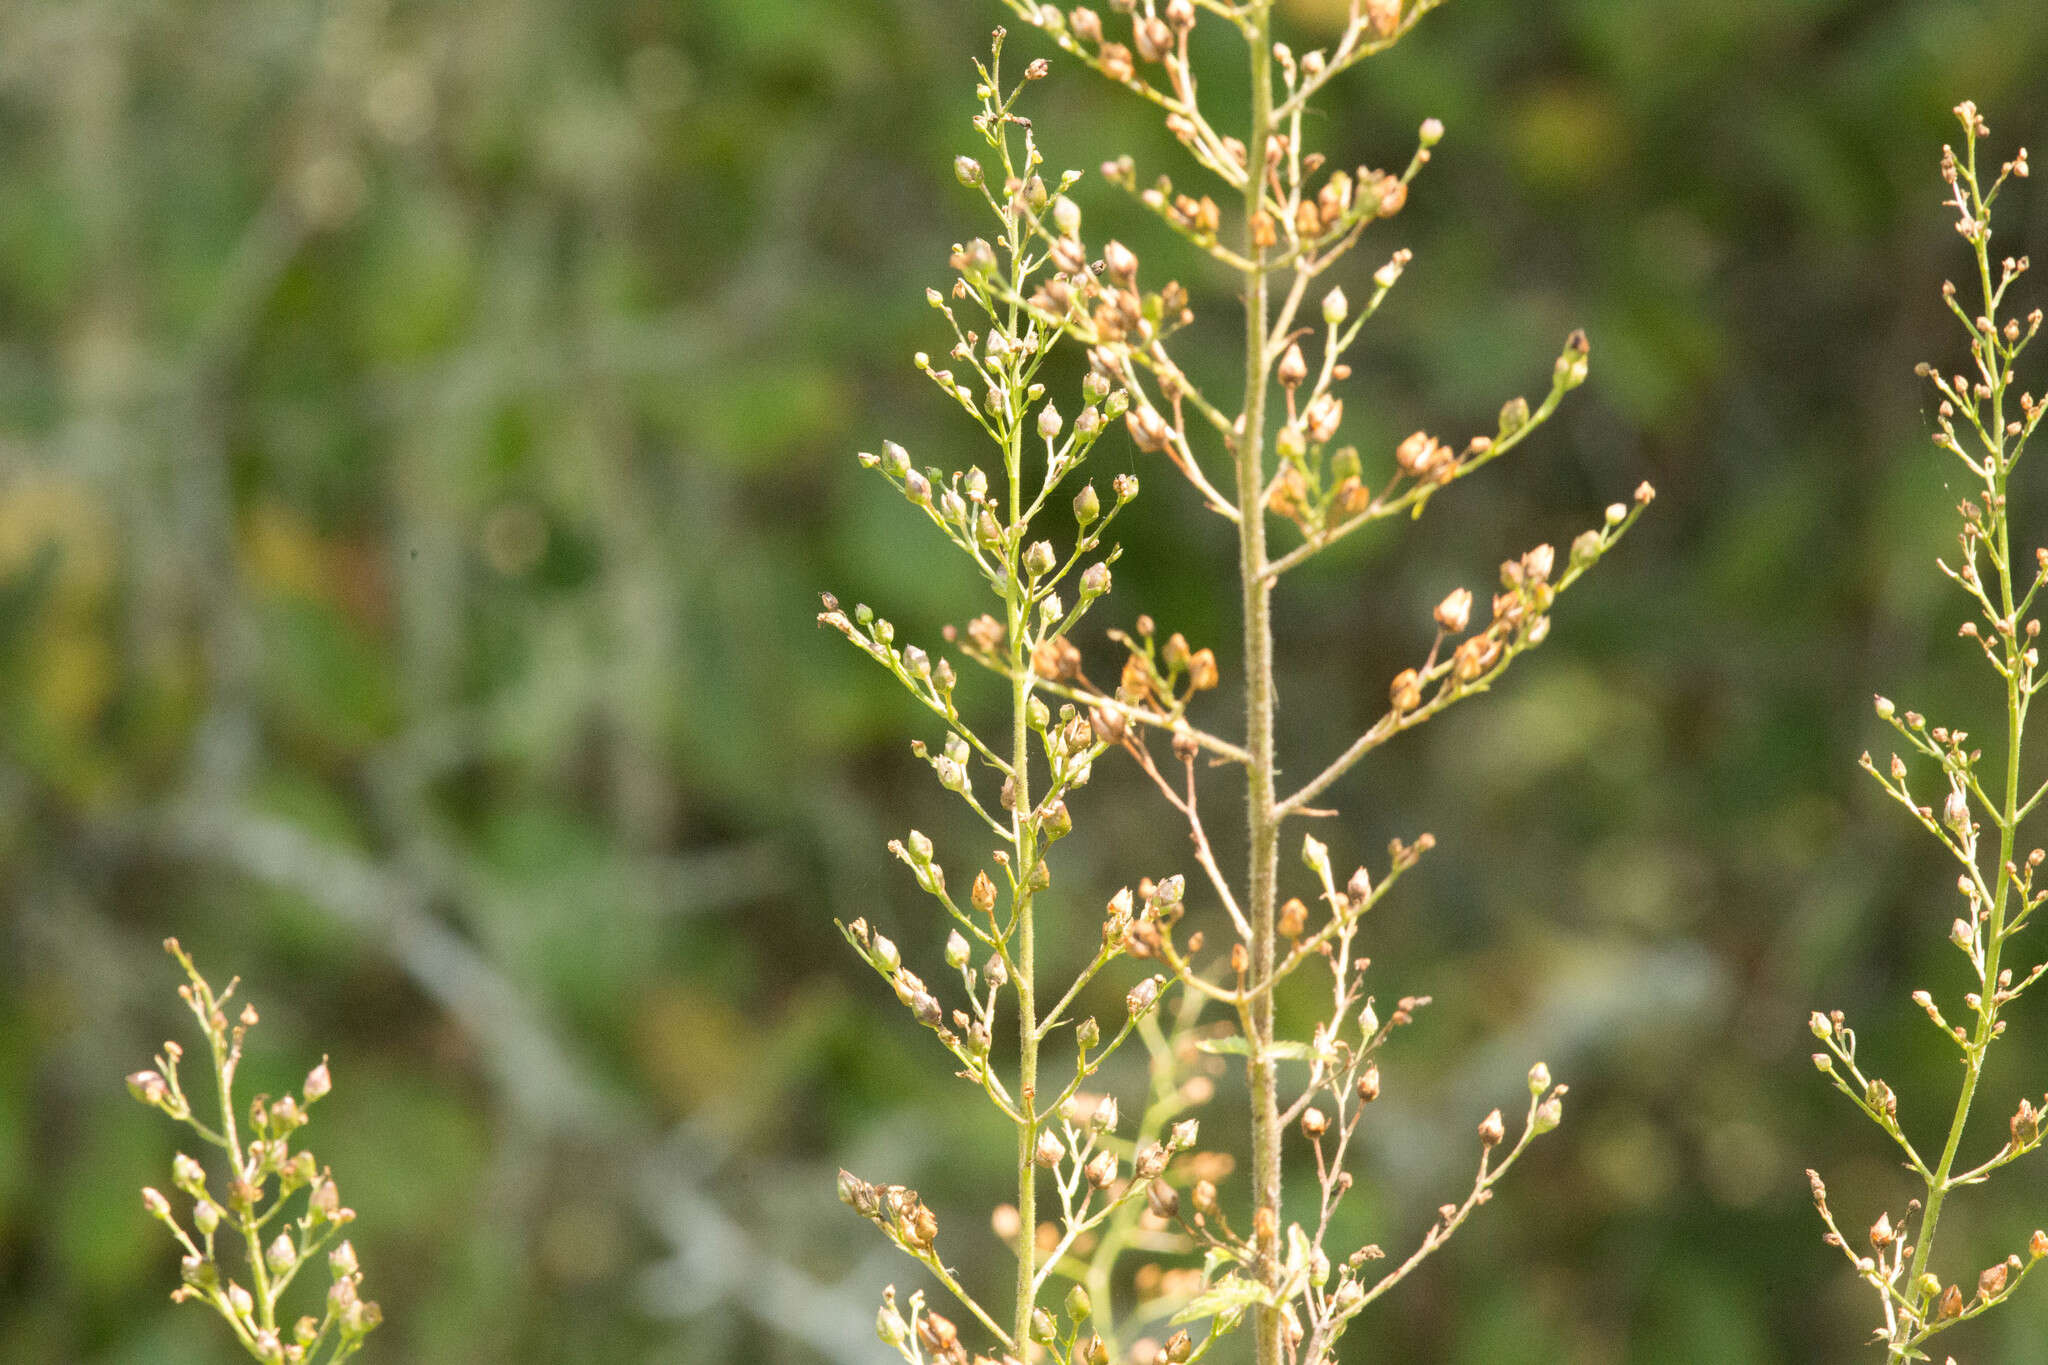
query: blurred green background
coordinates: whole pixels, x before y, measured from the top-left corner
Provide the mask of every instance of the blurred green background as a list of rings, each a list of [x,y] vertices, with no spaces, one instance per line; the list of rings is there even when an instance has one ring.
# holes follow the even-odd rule
[[[167,932],[263,1007],[250,1076],[275,1090],[329,1051],[338,1086],[308,1135],[363,1215],[356,1240],[388,1319],[369,1362],[872,1362],[875,1291],[920,1280],[832,1197],[835,1164],[926,1190],[970,1279],[998,1274],[984,1220],[1005,1152],[919,1030],[840,945],[829,920],[862,913],[935,962],[940,931],[882,844],[913,824],[955,841],[974,837],[906,748],[918,718],[885,677],[811,622],[818,588],[878,603],[919,636],[974,611],[971,582],[850,454],[889,435],[942,464],[981,454],[906,361],[939,338],[920,294],[979,221],[947,161],[972,149],[970,69],[998,7],[933,0],[10,0],[0,14],[0,1357],[13,1363],[224,1361],[220,1324],[166,1302],[176,1263],[134,1191],[162,1178],[175,1136],[119,1085],[178,1024]],[[1288,761],[1303,771],[1373,714],[1439,596],[1541,539],[1563,543],[1646,476],[1663,496],[1502,691],[1389,748],[1333,793],[1348,815],[1322,829],[1342,864],[1426,827],[1441,848],[1371,925],[1378,990],[1438,998],[1392,1060],[1349,1240],[1408,1245],[1461,1179],[1471,1124],[1541,1055],[1574,1087],[1567,1118],[1470,1231],[1347,1342],[1347,1360],[1761,1362],[1853,1359],[1870,1309],[1818,1236],[1801,1168],[1822,1165],[1852,1226],[1908,1193],[1888,1148],[1811,1074],[1808,1009],[1850,1009],[1918,1131],[1938,1126],[1951,1071],[1905,994],[1962,982],[1943,940],[1951,873],[1853,766],[1877,733],[1871,689],[1983,731],[1991,695],[1931,564],[1954,513],[1911,364],[1962,354],[1936,286],[1964,266],[1935,170],[1958,98],[1985,106],[1997,149],[2048,144],[2048,31],[2033,0],[1457,0],[1397,51],[1346,77],[1314,135],[1344,163],[1399,164],[1426,114],[1451,129],[1405,213],[1368,241],[1355,277],[1399,244],[1419,257],[1372,329],[1349,398],[1365,434],[1480,430],[1503,397],[1541,388],[1566,328],[1592,332],[1594,381],[1513,461],[1289,583],[1280,605]],[[1145,478],[1107,623],[1147,610],[1224,656],[1215,723],[1231,725],[1230,547],[1182,484],[1117,438],[1100,458]],[[1086,917],[1115,885],[1185,864],[1184,835],[1124,765],[1103,765],[1062,878]],[[1056,168],[1131,150],[1142,170],[1194,174],[1141,107],[1061,62],[1032,107]],[[1968,1279],[2043,1219],[2037,1171],[1954,1214],[1951,1275]],[[1968,1360],[2034,1359],[2048,1293],[1946,1338]],[[2030,1000],[1990,1081],[1981,1141],[2040,1074],[2044,1019]],[[1226,285],[1197,274],[1190,366],[1220,365],[1235,337]],[[1079,191],[1093,237],[1167,246],[1091,174]],[[2048,256],[2048,201],[2023,189],[2004,221],[2004,250]],[[1293,0],[1286,21],[1301,48],[1342,20],[1341,0]],[[1206,1135],[1231,1140],[1229,1090]]]

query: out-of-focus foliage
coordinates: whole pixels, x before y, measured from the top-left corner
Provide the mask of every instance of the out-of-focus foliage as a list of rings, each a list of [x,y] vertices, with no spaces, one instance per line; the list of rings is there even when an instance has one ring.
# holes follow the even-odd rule
[[[920,293],[971,216],[948,176],[990,7],[917,0],[16,1],[0,13],[0,1353],[25,1362],[201,1362],[216,1343],[164,1300],[176,1268],[133,1197],[169,1154],[119,1084],[173,1028],[157,942],[175,932],[266,1010],[251,1087],[281,1089],[309,1051],[334,1054],[323,1151],[349,1189],[386,1322],[366,1361],[867,1361],[875,1249],[833,1199],[830,1158],[951,1196],[1003,1165],[909,1026],[837,947],[829,917],[861,914],[935,959],[938,939],[881,840],[947,818],[884,686],[811,626],[813,588],[858,581],[931,628],[959,593],[849,456],[884,435],[932,448],[961,434],[905,363],[934,337]],[[1882,1190],[1892,1158],[1810,1084],[1806,1010],[1839,1002],[1922,1070],[1890,1077],[1906,1113],[1947,1064],[1892,1003],[1936,971],[1948,875],[1857,780],[1869,694],[1974,696],[1924,560],[1940,549],[1939,479],[1910,365],[1945,344],[1932,291],[1956,253],[1928,166],[1957,98],[1976,97],[2003,142],[2048,145],[2047,35],[2030,3],[1458,1],[1343,85],[1342,134],[1360,162],[1390,163],[1431,113],[1451,132],[1383,242],[1419,255],[1374,327],[1352,400],[1396,437],[1417,426],[1478,429],[1517,366],[1538,389],[1563,328],[1593,334],[1594,381],[1506,476],[1459,490],[1455,539],[1422,524],[1342,553],[1391,586],[1399,617],[1362,614],[1342,564],[1283,593],[1284,691],[1323,699],[1321,753],[1370,713],[1432,603],[1643,473],[1663,494],[1618,575],[1586,588],[1518,687],[1386,752],[1344,800],[1376,837],[1432,829],[1444,850],[1373,926],[1375,973],[1429,985],[1440,1003],[1406,1041],[1444,1088],[1382,1101],[1360,1234],[1397,1245],[1443,1197],[1442,1141],[1540,1052],[1575,1090],[1571,1125],[1411,1295],[1352,1335],[1355,1359],[1772,1362],[1824,1357],[1854,1329],[1853,1289],[1815,1239],[1801,1168],[1826,1151],[1851,1189]],[[1159,477],[1118,571],[1119,596],[1227,648],[1236,616],[1187,565],[1227,562],[1222,532]],[[1058,165],[1133,151],[1142,171],[1186,172],[1148,116],[1060,67],[1039,130]],[[1103,773],[1088,894],[1181,865],[1186,848],[1130,773]],[[1973,1330],[1972,1355],[2014,1359],[2048,1327],[2039,1296]],[[1148,229],[1090,174],[1083,205],[1140,243]],[[2048,260],[2048,210],[2020,202],[2010,246]],[[1955,1230],[1988,1263],[2035,1213]],[[1196,312],[1228,355],[1230,300],[1195,279]],[[962,1228],[963,1274],[997,1274],[993,1237]],[[1304,47],[1344,6],[1299,0],[1289,16]],[[2048,1028],[2022,1008],[2007,1090]]]

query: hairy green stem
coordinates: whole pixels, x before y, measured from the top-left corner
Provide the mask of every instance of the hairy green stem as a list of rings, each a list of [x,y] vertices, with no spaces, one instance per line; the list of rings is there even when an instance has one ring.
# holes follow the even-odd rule
[[[1031,818],[1028,709],[1035,676],[1026,638],[1030,623],[1030,595],[1020,572],[1021,545],[1013,543],[1008,549],[1007,622],[1011,653],[1012,697],[1011,772],[1013,829],[1015,833],[1015,940],[1010,952],[1015,966],[1019,1035],[1018,1126],[1018,1257],[1013,1342],[1021,1358],[1027,1352],[1036,1293],[1036,1149],[1039,1131],[1036,1088],[1039,1042],[1035,1000],[1035,937],[1033,877],[1038,853],[1036,824]],[[1005,445],[1011,525],[1020,527],[1024,504],[1023,481],[1024,414],[1022,406],[1015,399]],[[1012,259],[1021,283],[1021,248]],[[1022,240],[1013,219],[1012,242]]]
[[[1264,433],[1268,379],[1268,281],[1264,249],[1257,241],[1263,210],[1264,169],[1272,130],[1270,3],[1261,1],[1247,17],[1252,109],[1245,142],[1247,150],[1244,299],[1245,320],[1244,397],[1236,460],[1246,702],[1248,867],[1246,912],[1252,929],[1249,999],[1246,1009],[1253,1157],[1254,1230],[1269,1234],[1262,1250],[1270,1254],[1277,1248],[1281,1209],[1281,1134],[1274,1041],[1274,1000],[1270,989],[1275,957],[1278,814],[1276,807],[1275,708],[1270,576],[1264,522]],[[1254,1317],[1258,1365],[1282,1365],[1281,1316],[1278,1306],[1260,1308]]]

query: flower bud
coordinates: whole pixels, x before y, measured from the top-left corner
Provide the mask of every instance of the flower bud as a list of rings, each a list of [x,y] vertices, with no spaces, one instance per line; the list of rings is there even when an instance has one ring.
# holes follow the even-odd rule
[[[1530,407],[1525,397],[1516,396],[1503,405],[1499,415],[1496,441],[1503,440],[1527,427],[1531,419]]]
[[[1944,819],[1952,831],[1960,835],[1967,835],[1970,828],[1970,819],[1968,802],[1966,794],[1959,786],[1951,789],[1944,806]]]
[[[1503,1117],[1499,1109],[1495,1109],[1488,1114],[1478,1127],[1478,1134],[1483,1146],[1490,1149],[1498,1145],[1504,1140],[1505,1132]]]
[[[1052,440],[1058,436],[1063,426],[1063,420],[1054,405],[1048,402],[1042,406],[1038,414],[1036,425],[1038,433],[1043,439]]]
[[[297,1260],[297,1249],[288,1233],[282,1233],[265,1249],[265,1263],[273,1274],[282,1275],[293,1267]]]
[[[1084,1169],[1084,1176],[1091,1187],[1098,1190],[1105,1188],[1115,1180],[1117,1172],[1117,1163],[1115,1155],[1105,1149],[1096,1153],[1089,1161]]]
[[[1100,597],[1110,591],[1112,579],[1108,564],[1098,561],[1083,572],[1080,582],[1082,600],[1086,601]]]
[[[1035,1146],[1034,1159],[1037,1165],[1050,1169],[1058,1166],[1065,1153],[1065,1147],[1057,1136],[1049,1130],[1040,1133]]]
[[[1334,327],[1341,325],[1348,317],[1348,300],[1341,287],[1334,287],[1325,296],[1322,302],[1322,315],[1327,325]]]
[[[1437,607],[1434,614],[1437,623],[1445,632],[1453,634],[1462,633],[1468,626],[1473,599],[1469,589],[1460,587],[1448,595]]]
[[[1075,497],[1073,503],[1074,513],[1078,524],[1084,528],[1091,524],[1099,517],[1101,510],[1100,498],[1092,484],[1084,486]]]
[[[1076,1283],[1066,1295],[1064,1307],[1069,1321],[1077,1326],[1088,1319],[1092,1313],[1092,1304],[1089,1296],[1083,1285]]]
[[[1119,1109],[1117,1099],[1112,1095],[1105,1095],[1091,1113],[1089,1121],[1091,1130],[1098,1135],[1113,1132],[1117,1127],[1119,1120]]]
[[[893,941],[885,936],[878,934],[873,937],[870,955],[871,961],[885,972],[892,973],[898,970],[901,964],[900,953]]]
[[[945,959],[949,966],[958,969],[964,967],[970,959],[971,952],[968,941],[955,929],[949,933],[945,949]]]
[[[302,1089],[303,1099],[309,1105],[332,1091],[331,1076],[326,1058],[322,1062],[310,1071],[305,1080]]]
[[[1432,117],[1424,120],[1419,129],[1419,141],[1424,148],[1434,147],[1443,138],[1445,131],[1444,125],[1439,119]]]
[[[954,167],[956,177],[962,185],[970,187],[980,184],[983,178],[982,168],[974,158],[963,155],[955,158]]]
[[[331,1273],[334,1279],[339,1280],[358,1274],[358,1261],[351,1242],[344,1240],[331,1251],[328,1258]]]
[[[1529,1090],[1532,1096],[1539,1095],[1550,1086],[1552,1078],[1548,1066],[1543,1062],[1539,1061],[1530,1068],[1527,1080]]]
[[[1589,342],[1583,330],[1574,330],[1568,338],[1565,349],[1560,355],[1555,367],[1555,379],[1560,387],[1568,389],[1577,387],[1585,381],[1588,371]]]
[[[1120,284],[1128,287],[1133,283],[1138,263],[1135,254],[1118,241],[1112,240],[1104,245],[1104,265],[1108,274]]]
[[[1049,542],[1041,540],[1032,544],[1027,548],[1023,557],[1023,566],[1028,573],[1035,577],[1042,577],[1052,572],[1057,565],[1056,553]]]

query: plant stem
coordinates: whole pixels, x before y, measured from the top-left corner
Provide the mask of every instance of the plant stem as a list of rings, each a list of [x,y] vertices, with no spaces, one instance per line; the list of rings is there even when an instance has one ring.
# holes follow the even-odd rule
[[[2029,698],[2022,681],[2020,651],[2009,632],[2004,637],[2008,723],[2008,736],[1996,882],[1986,922],[1980,1002],[1964,1077],[1940,1160],[1927,1186],[1927,1200],[1908,1278],[1908,1295],[1923,1323],[1933,1295],[1922,1293],[1918,1286],[1933,1251],[1935,1234],[1990,1043],[1996,1035],[1999,973],[2020,808],[2019,788],[2022,741]],[[1997,578],[2002,616],[2009,621],[2016,619],[2011,565],[2004,420],[2005,360],[1998,354],[1996,331],[1980,338],[1988,357],[1991,410],[1989,454],[1994,464],[1986,510],[1995,532]],[[1991,281],[1987,235],[1980,235],[1974,243],[1987,317],[1995,317],[1997,300]],[[1913,1336],[1904,1326],[1889,1346],[1889,1361],[1910,1360]],[[1970,139],[1967,174],[1973,200],[1978,200],[1974,137]]]
[[[1021,401],[1013,395],[1005,439],[1012,541],[1007,550],[1007,623],[1012,665],[1012,724],[1010,768],[1015,854],[1015,938],[1010,951],[1015,967],[1019,1037],[1018,1111],[1022,1118],[1018,1135],[1018,1262],[1012,1342],[1020,1359],[1028,1357],[1031,1319],[1036,1297],[1036,1149],[1039,1132],[1036,1096],[1039,1038],[1035,999],[1035,931],[1033,878],[1037,856],[1037,823],[1031,815],[1028,708],[1035,678],[1027,636],[1031,615],[1030,593],[1021,572],[1021,528],[1025,504],[1023,492],[1024,410]],[[1013,296],[1022,291],[1022,227],[1013,214],[1010,229]],[[1017,308],[1010,309],[1014,329]]]
[[[1259,1211],[1269,1211],[1274,1237],[1264,1248],[1269,1254],[1276,1248],[1281,1208],[1281,1133],[1275,1060],[1272,1055],[1274,1002],[1271,987],[1275,951],[1278,820],[1275,797],[1275,693],[1270,602],[1272,588],[1265,540],[1263,451],[1268,377],[1268,284],[1264,250],[1257,241],[1272,120],[1270,2],[1262,0],[1247,15],[1251,99],[1245,201],[1245,383],[1241,430],[1236,449],[1238,520],[1245,656],[1248,850],[1247,913],[1252,929],[1249,1001],[1246,1010],[1253,1155],[1252,1172],[1256,1229]],[[1255,1314],[1258,1365],[1281,1365],[1281,1312],[1266,1306]]]

